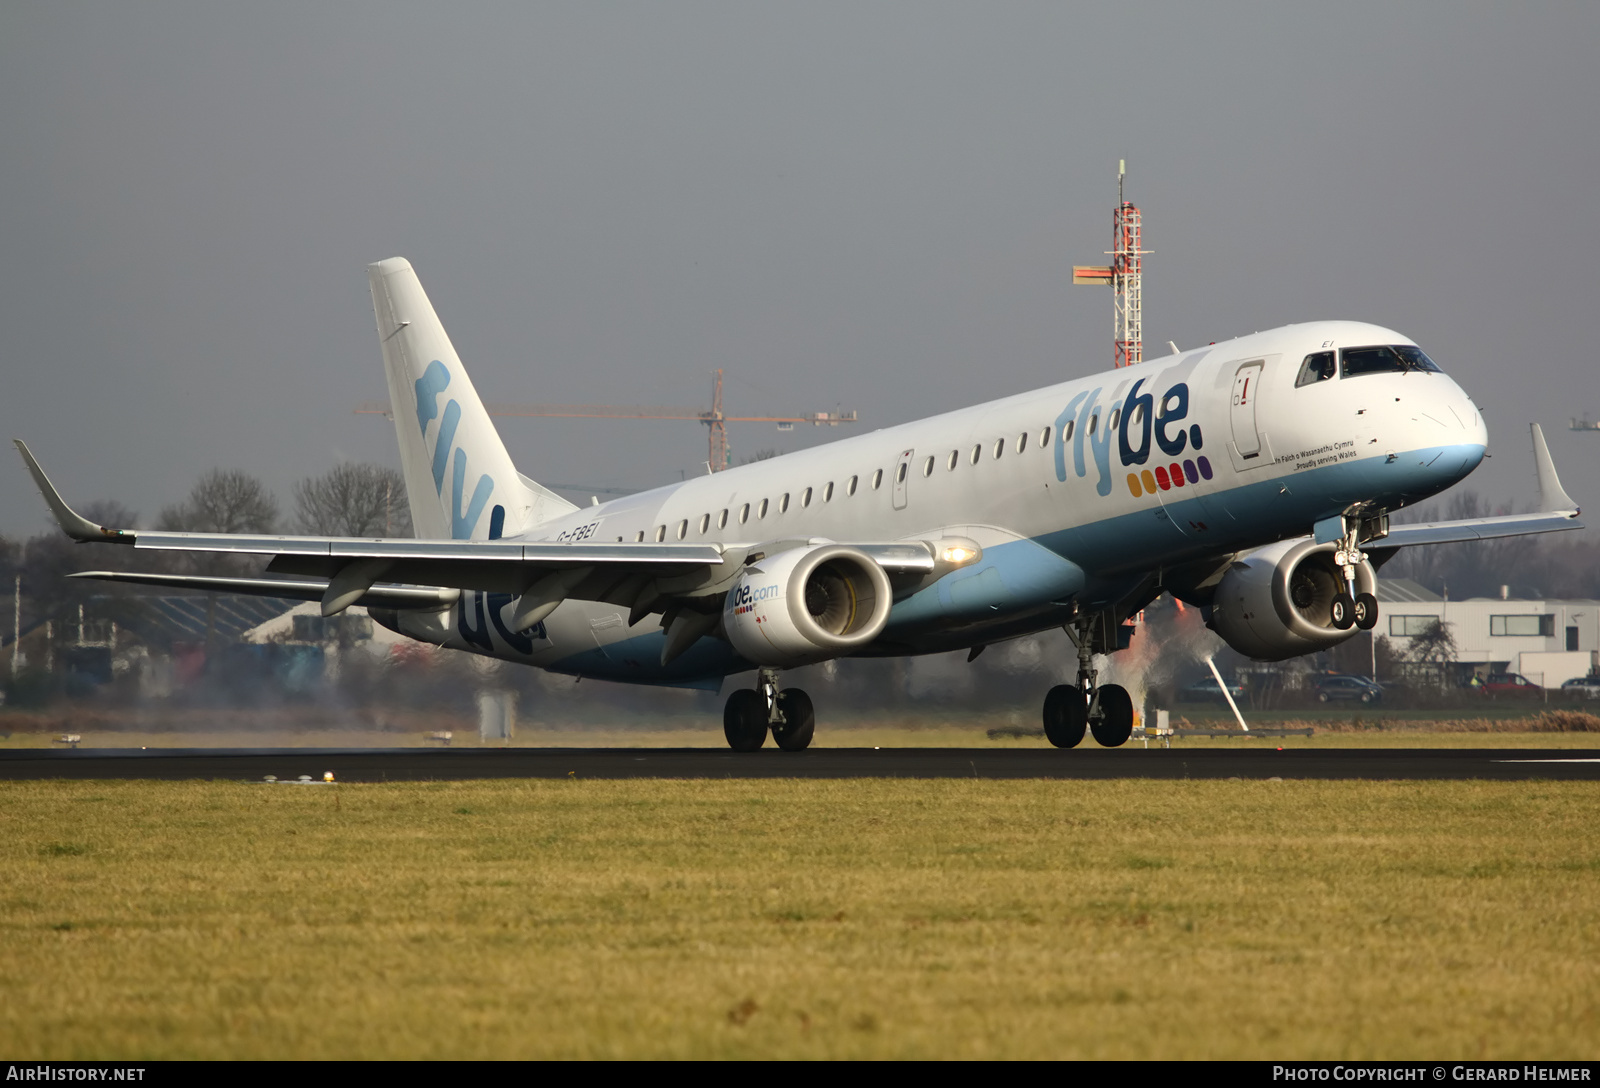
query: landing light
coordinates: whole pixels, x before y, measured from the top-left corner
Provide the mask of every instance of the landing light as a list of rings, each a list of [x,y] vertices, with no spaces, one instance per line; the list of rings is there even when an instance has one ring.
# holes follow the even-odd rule
[[[941,552],[941,557],[944,562],[957,566],[964,565],[972,561],[978,554],[976,550],[963,545],[952,545],[944,548]]]

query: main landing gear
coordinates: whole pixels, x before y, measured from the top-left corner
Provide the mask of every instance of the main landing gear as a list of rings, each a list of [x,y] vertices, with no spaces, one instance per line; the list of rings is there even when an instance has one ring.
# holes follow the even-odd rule
[[[1361,630],[1370,630],[1376,626],[1379,616],[1378,602],[1372,593],[1355,593],[1357,566],[1368,558],[1360,549],[1361,518],[1358,507],[1343,517],[1343,532],[1334,555],[1334,562],[1339,565],[1345,581],[1345,587],[1330,604],[1330,624],[1338,630],[1348,630],[1353,626]]]
[[[1096,650],[1094,634],[1106,622],[1103,616],[1091,616],[1075,621],[1065,629],[1079,651],[1078,686],[1060,685],[1048,691],[1043,708],[1043,726],[1047,738],[1055,747],[1072,748],[1080,744],[1087,730],[1101,746],[1118,747],[1131,737],[1134,712],[1131,698],[1125,688],[1115,684],[1096,685],[1097,671],[1093,667],[1093,655]]]
[[[758,671],[757,688],[739,689],[730,694],[724,709],[724,735],[733,751],[754,752],[764,745],[769,730],[780,749],[798,752],[808,747],[814,735],[815,718],[812,700],[802,689],[779,690],[777,669],[763,668]]]

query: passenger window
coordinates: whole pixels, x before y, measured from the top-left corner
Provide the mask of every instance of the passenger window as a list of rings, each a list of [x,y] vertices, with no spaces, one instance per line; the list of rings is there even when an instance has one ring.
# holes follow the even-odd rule
[[[808,508],[812,498],[812,488],[808,487],[802,491],[800,502],[802,508]]]
[[[681,540],[685,539],[689,524],[687,519],[681,520],[677,529],[677,539]]]
[[[959,459],[959,451],[953,449],[948,456],[947,461],[947,469],[953,471],[957,464]]]
[[[871,486],[873,490],[879,489],[881,484],[883,471],[880,469],[875,471],[872,477]]]
[[[764,519],[768,511],[769,500],[765,498],[760,501],[757,513],[758,520]]]
[[[1088,432],[1091,435],[1095,434],[1097,428],[1098,412],[1094,413],[1096,414],[1091,415],[1089,423]]]
[[[738,521],[741,525],[748,522],[751,507],[749,503],[744,503],[740,509]]]
[[[1071,441],[1075,428],[1075,420],[1069,420],[1065,425],[1063,429],[1062,442]]]
[[[1003,455],[1005,448],[1005,439],[997,439],[993,448],[993,458],[997,460]]]
[[[664,540],[666,528],[665,525],[656,526],[654,538],[656,542],[663,542]]]
[[[786,512],[788,508],[790,498],[789,493],[784,493],[780,498],[778,505],[778,513],[781,514]]]
[[[1331,351],[1310,354],[1304,359],[1296,380],[1296,388],[1332,379],[1336,376],[1335,353]]]
[[[923,473],[925,477],[930,477],[933,471],[935,458],[929,455],[925,460],[923,468]]]
[[[1046,426],[1041,432],[1039,438],[1039,447],[1042,449],[1048,447],[1052,430],[1051,426]]]
[[[636,542],[643,542],[645,535],[644,529],[637,532]]]
[[[907,466],[905,462],[902,462],[897,466],[896,479],[897,484],[905,482],[907,471]]]
[[[1113,409],[1108,420],[1108,426],[1114,430],[1118,425],[1120,418],[1120,409]]]
[[[719,529],[725,528],[727,524],[729,516],[729,512],[725,507],[719,514],[717,525]]]
[[[981,458],[981,444],[973,445],[970,455],[970,462],[974,465],[978,464]]]
[[[1020,454],[1027,448],[1027,443],[1028,437],[1026,432],[1018,434],[1016,445],[1016,452]]]
[[[849,479],[846,486],[846,496],[852,496],[856,493],[858,482],[858,477],[853,475]]]
[[[821,500],[825,503],[830,502],[834,491],[834,484],[830,481],[824,488]]]

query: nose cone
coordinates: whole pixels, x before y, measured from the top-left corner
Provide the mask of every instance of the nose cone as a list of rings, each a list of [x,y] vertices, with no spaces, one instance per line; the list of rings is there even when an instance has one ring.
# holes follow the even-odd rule
[[[1434,449],[1425,451],[1423,456],[1426,472],[1436,490],[1442,490],[1462,480],[1478,467],[1485,456],[1488,438],[1486,424],[1476,406],[1465,393],[1456,387],[1449,396],[1440,398],[1439,411],[1429,414],[1443,424],[1440,435],[1430,438],[1430,443],[1442,439]]]

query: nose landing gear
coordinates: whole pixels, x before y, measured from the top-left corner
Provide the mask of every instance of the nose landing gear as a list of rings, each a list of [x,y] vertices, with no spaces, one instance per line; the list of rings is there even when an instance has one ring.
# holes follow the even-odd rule
[[[1356,567],[1368,558],[1360,547],[1364,522],[1359,505],[1351,508],[1342,518],[1342,532],[1334,558],[1343,575],[1346,588],[1334,598],[1330,606],[1330,623],[1337,630],[1348,630],[1353,626],[1361,630],[1370,630],[1375,627],[1379,616],[1378,602],[1372,593],[1356,593]],[[1372,521],[1383,526],[1381,532],[1387,534],[1387,516]]]
[[[754,689],[740,689],[731,693],[725,705],[724,716],[725,737],[733,751],[753,752],[764,746],[769,729],[780,749],[798,752],[807,748],[814,737],[815,717],[813,703],[808,695],[801,689],[779,690],[777,669],[763,668],[758,671],[758,686]]]

